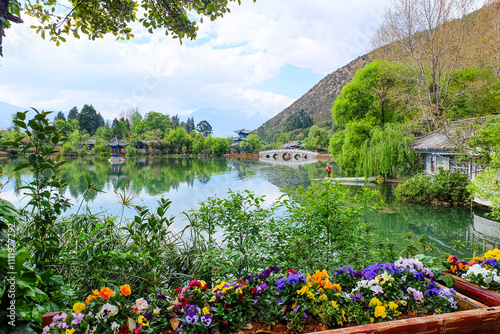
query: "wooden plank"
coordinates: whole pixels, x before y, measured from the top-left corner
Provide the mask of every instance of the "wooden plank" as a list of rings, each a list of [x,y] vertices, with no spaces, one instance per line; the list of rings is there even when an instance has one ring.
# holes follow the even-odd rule
[[[485,304],[488,306],[500,306],[500,294],[494,291],[483,288],[474,283],[468,281],[460,277],[454,275],[448,272],[443,273],[450,276],[453,278],[455,285],[455,289],[459,292],[467,296]]]
[[[54,316],[59,314],[63,312],[51,312],[43,315],[42,320],[42,328],[44,328],[46,326],[50,325]]]
[[[484,333],[500,331],[500,307],[490,307],[438,315],[434,315],[416,318],[397,320],[388,322],[323,331],[309,334],[407,334],[411,333],[426,334],[451,333],[456,334],[461,334]]]

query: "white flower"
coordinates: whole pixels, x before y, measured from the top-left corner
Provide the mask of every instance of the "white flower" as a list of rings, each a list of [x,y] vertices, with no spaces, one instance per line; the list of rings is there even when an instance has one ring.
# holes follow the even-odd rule
[[[117,323],[115,322],[117,321],[113,321],[113,323],[111,325],[111,329],[114,333],[118,333],[120,329],[120,325]]]
[[[159,307],[157,307],[153,310],[153,314],[155,315],[159,315],[161,310]]]
[[[149,308],[149,303],[143,298],[141,298],[136,300],[136,305],[139,312],[141,312]]]
[[[118,314],[118,307],[108,303],[107,303],[105,304],[104,304],[99,312],[96,316],[97,319],[103,319],[105,323],[108,319]]]

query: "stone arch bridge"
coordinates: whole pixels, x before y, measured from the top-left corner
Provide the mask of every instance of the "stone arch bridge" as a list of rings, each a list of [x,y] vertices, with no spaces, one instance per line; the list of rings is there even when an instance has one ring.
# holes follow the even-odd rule
[[[316,160],[318,153],[313,151],[297,149],[273,149],[259,152],[259,159],[279,160],[290,161],[308,160],[308,159],[312,160]]]

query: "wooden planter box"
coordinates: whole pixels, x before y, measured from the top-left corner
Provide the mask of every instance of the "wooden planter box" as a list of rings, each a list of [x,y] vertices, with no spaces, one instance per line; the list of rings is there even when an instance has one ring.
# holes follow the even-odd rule
[[[356,333],[371,334],[406,334],[412,333],[425,334],[436,333],[434,334],[447,333],[459,334],[476,333],[487,334],[500,333],[500,307],[493,307],[489,308],[481,308],[473,310],[462,311],[451,313],[399,320],[387,322],[353,327],[317,332],[315,334],[352,334]]]
[[[309,334],[329,334],[370,333],[377,334],[381,333],[390,334],[415,333],[421,334],[434,333],[455,333],[459,334],[474,333],[481,333],[488,334],[496,333],[500,334],[500,307],[493,307],[489,308],[485,305],[461,294],[457,293],[457,299],[459,299],[459,304],[465,311],[406,319],[374,324],[343,328],[312,333]],[[43,315],[42,327],[50,324],[54,316],[61,312],[54,312]]]
[[[500,293],[490,290],[483,288],[476,284],[468,281],[460,277],[454,275],[448,272],[443,273],[450,276],[453,278],[455,286],[454,287],[457,291],[473,299],[489,306],[500,306]]]

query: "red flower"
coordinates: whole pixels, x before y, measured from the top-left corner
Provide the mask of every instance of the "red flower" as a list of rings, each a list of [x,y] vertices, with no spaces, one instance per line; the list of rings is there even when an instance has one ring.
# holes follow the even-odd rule
[[[129,334],[129,327],[127,326],[122,326],[117,334]]]
[[[191,305],[185,300],[184,300],[181,305],[181,308],[183,308],[188,305]]]
[[[288,270],[286,273],[287,278],[291,272],[293,274],[298,274],[298,272],[292,269]]]
[[[256,291],[256,288],[252,288],[248,291],[250,291],[250,293],[256,293],[257,289]]]
[[[182,291],[182,287],[179,287],[175,290],[174,295],[175,296],[176,295]]]
[[[190,288],[191,287],[192,288],[196,286],[196,287],[201,288],[201,282],[200,282],[195,279],[193,280],[189,283]]]

